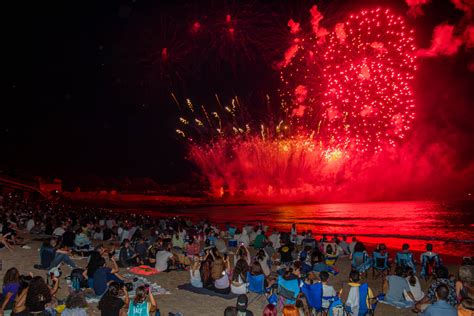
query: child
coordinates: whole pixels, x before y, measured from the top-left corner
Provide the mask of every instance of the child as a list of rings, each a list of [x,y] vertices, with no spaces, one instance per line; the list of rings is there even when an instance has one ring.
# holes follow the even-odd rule
[[[360,275],[358,271],[352,270],[349,276],[349,282],[348,284],[350,288],[348,294],[345,305],[352,313],[352,315],[365,315],[363,310],[367,310],[371,309],[371,302],[374,298],[373,292],[366,283],[362,284],[360,282]],[[363,302],[365,301],[360,299],[361,294],[366,296],[365,304],[360,305],[361,300]],[[340,295],[342,295],[343,290],[341,289]]]
[[[130,303],[128,311],[128,316],[149,316],[153,314],[150,314],[156,311],[156,302],[151,292],[149,286],[148,288],[144,286],[141,286],[136,289],[136,295],[134,299]],[[149,298],[149,302],[147,301],[147,297]]]

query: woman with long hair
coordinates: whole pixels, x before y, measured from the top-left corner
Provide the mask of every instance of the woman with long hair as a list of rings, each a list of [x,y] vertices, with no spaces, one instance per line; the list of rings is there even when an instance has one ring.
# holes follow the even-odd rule
[[[11,316],[27,316],[29,315],[26,309],[26,297],[28,292],[28,288],[30,283],[32,279],[32,275],[21,275],[19,280],[20,286],[18,293],[15,299],[13,310]]]
[[[10,314],[12,309],[14,305],[14,301],[17,295],[20,285],[19,280],[20,276],[18,270],[14,267],[7,270],[4,277],[3,282],[2,290],[3,302],[0,306],[0,315],[3,315],[4,311]]]
[[[236,264],[233,272],[231,286],[231,292],[235,294],[246,294],[247,290],[247,285],[246,281],[247,277],[247,272],[249,271],[249,267],[245,259],[239,259]]]
[[[156,302],[151,292],[149,287],[139,286],[136,290],[136,294],[133,300],[130,302],[128,310],[128,316],[149,316],[156,311]],[[148,303],[147,297],[150,301]]]
[[[123,308],[129,304],[129,296],[126,288],[123,285],[123,291],[125,296],[124,301],[120,296],[120,290],[121,288],[119,282],[111,282],[106,293],[101,299],[98,304],[98,308],[101,312],[101,316],[125,316],[127,313]]]
[[[218,293],[225,294],[229,294],[231,289],[230,290],[229,273],[230,269],[228,257],[226,255],[223,257],[217,256],[212,264],[211,269],[211,276],[214,282],[214,286],[213,290]]]
[[[26,306],[31,315],[32,314],[42,316],[47,316],[46,305],[52,301],[54,295],[57,291],[59,287],[59,280],[55,277],[51,277],[54,283],[54,287],[50,288],[46,283],[44,279],[40,276],[35,276],[30,282],[26,298]]]
[[[65,303],[66,307],[66,308],[62,311],[61,316],[86,316],[88,315],[87,310],[88,305],[82,292],[72,292],[67,298]]]

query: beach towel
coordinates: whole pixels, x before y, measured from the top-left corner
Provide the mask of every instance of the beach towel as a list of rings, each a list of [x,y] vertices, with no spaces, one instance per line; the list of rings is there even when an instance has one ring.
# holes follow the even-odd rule
[[[142,265],[140,266],[134,267],[129,270],[131,272],[135,274],[149,276],[149,275],[153,275],[159,273],[156,269],[146,265]]]
[[[234,299],[238,297],[238,295],[233,293],[227,294],[221,294],[205,288],[198,288],[194,287],[189,283],[181,285],[180,284],[177,288],[180,290],[188,291],[194,293],[211,296],[214,296],[230,300],[230,299]]]

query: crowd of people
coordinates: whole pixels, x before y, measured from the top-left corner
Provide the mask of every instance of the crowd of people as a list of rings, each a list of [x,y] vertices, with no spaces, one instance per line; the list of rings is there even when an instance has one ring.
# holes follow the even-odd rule
[[[120,273],[121,268],[148,266],[159,272],[170,274],[188,270],[190,286],[221,295],[235,295],[237,302],[223,311],[225,315],[254,315],[249,309],[249,297],[260,295],[268,303],[262,315],[311,315],[312,310],[355,315],[366,315],[382,304],[392,305],[394,309],[409,309],[422,315],[472,315],[474,306],[473,264],[467,258],[455,276],[450,274],[431,244],[426,244],[426,251],[416,260],[407,243],[392,259],[385,244],[379,244],[371,254],[355,236],[350,240],[345,236],[317,236],[310,230],[298,230],[295,224],[286,232],[270,229],[261,223],[239,227],[231,224],[219,225],[206,221],[194,222],[186,218],[146,216],[130,212],[124,213],[89,207],[80,207],[69,204],[45,202],[28,203],[19,196],[11,194],[0,199],[0,253],[5,257],[20,247],[29,247],[28,238],[42,239],[42,243],[35,268],[47,271],[47,278],[30,274],[23,275],[16,267],[9,267],[4,274],[0,310],[0,315],[87,315],[88,305],[84,295],[89,290],[100,300],[97,306],[102,315],[153,315],[159,312],[158,305],[149,287],[140,285],[131,292],[128,279]],[[331,281],[339,272],[338,264],[343,256],[349,258],[351,270],[343,287],[337,288]],[[57,296],[61,275],[59,268],[62,264],[70,267],[70,294],[61,300]],[[368,286],[367,278],[381,278],[383,287],[377,291]],[[78,268],[75,257],[88,257],[85,269]],[[429,283],[426,292],[422,291],[421,281]]]

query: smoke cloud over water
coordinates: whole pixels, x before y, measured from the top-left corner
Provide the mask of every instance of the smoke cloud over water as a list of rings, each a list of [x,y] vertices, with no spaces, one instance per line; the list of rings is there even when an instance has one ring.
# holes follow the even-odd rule
[[[405,139],[395,147],[387,146],[377,153],[365,153],[323,146],[311,138],[303,137],[264,139],[257,134],[251,137],[233,138],[223,138],[206,145],[191,144],[190,158],[210,180],[212,194],[216,196],[229,195],[235,197],[269,202],[284,201],[359,201],[376,200],[472,198],[470,194],[474,193],[474,111],[472,104],[471,89],[474,77],[468,70],[471,64],[469,53],[473,46],[472,7],[468,1],[453,1],[457,8],[465,12],[464,18],[457,24],[442,23],[434,28],[430,47],[417,50],[418,68],[413,87],[416,106],[414,121]],[[319,45],[325,38],[327,30],[321,31],[319,24],[323,17],[315,7],[311,13],[311,26]],[[293,42],[280,66],[285,67],[295,60],[300,48]],[[430,5],[430,1],[408,1],[414,17],[421,15],[424,7]],[[335,30],[336,37],[342,42],[347,39],[343,24],[338,24]],[[300,26],[290,22],[289,27],[296,33],[300,33]]]

